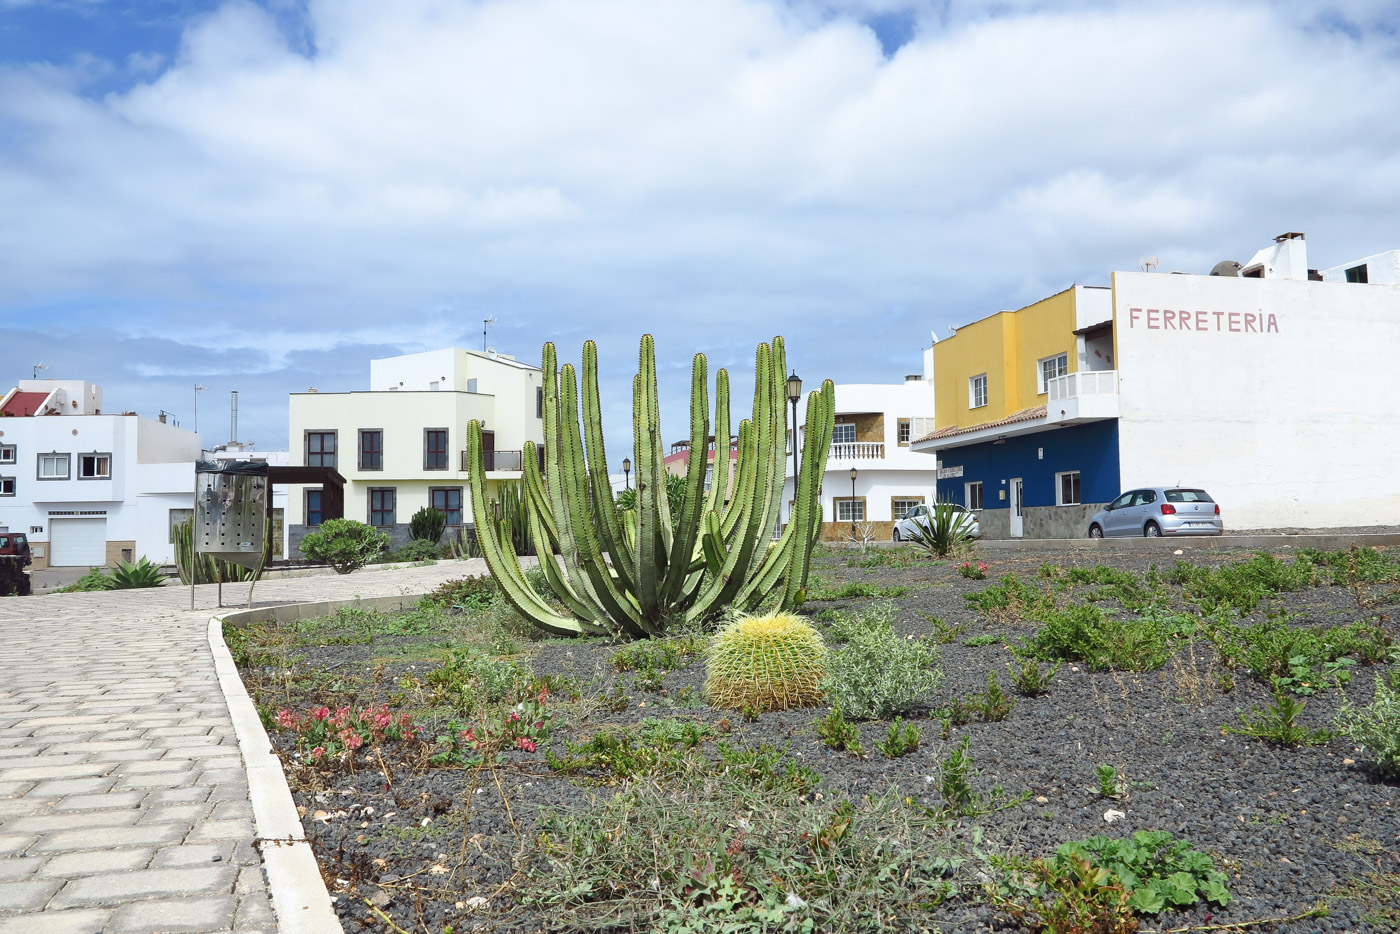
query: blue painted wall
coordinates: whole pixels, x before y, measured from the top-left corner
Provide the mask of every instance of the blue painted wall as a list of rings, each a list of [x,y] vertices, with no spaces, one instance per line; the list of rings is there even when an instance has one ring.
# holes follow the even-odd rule
[[[1119,456],[1117,420],[1113,419],[1006,438],[1003,444],[988,442],[941,452],[939,457],[944,467],[963,466],[963,477],[937,481],[937,497],[964,504],[964,483],[982,481],[985,509],[1006,509],[1010,501],[999,498],[998,491],[1008,489],[1002,482],[1015,477],[1023,478],[1024,507],[1054,506],[1056,501],[1055,473],[1077,470],[1081,472],[1081,502],[1086,503],[1106,503],[1120,493]]]

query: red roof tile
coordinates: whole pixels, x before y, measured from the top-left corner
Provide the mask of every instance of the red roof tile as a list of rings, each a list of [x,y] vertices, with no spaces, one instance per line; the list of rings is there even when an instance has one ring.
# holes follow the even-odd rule
[[[50,393],[40,391],[36,392],[20,392],[15,393],[6,403],[1,412],[8,415],[17,416],[33,416]]]
[[[1037,419],[1045,417],[1047,413],[1047,408],[1044,404],[1036,407],[1020,411],[1000,420],[982,424],[965,427],[955,426],[939,430],[916,440],[921,442],[946,438]]]

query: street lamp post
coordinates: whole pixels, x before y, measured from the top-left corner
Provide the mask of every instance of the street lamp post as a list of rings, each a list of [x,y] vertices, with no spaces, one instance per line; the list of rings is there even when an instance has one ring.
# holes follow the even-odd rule
[[[624,473],[625,489],[630,489],[630,473],[631,463],[630,458],[624,458],[622,465]]]
[[[855,510],[856,492],[857,469],[853,466],[849,472],[852,485],[852,489],[851,506],[850,510],[851,514],[851,528],[852,536],[854,537],[856,530]]]
[[[799,467],[798,454],[798,433],[797,404],[801,396],[802,381],[794,371],[787,380],[787,394],[792,406],[793,415],[791,433],[791,439],[794,467],[794,482],[793,505],[796,499]]]

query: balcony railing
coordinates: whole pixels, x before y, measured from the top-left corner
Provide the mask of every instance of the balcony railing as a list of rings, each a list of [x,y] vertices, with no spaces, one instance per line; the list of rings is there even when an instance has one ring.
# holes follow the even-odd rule
[[[1117,370],[1104,370],[1100,371],[1082,371],[1051,379],[1046,382],[1049,402],[1055,402],[1085,396],[1116,395],[1118,390]]]
[[[519,450],[498,450],[485,452],[483,457],[485,469],[489,471],[510,471],[519,472],[523,471],[523,452]],[[467,451],[461,451],[461,470],[465,471],[469,470],[469,455]]]
[[[1118,375],[1116,370],[1075,372],[1047,381],[1047,424],[1075,424],[1119,417]]]
[[[884,442],[846,442],[831,444],[829,452],[829,460],[884,459]]]

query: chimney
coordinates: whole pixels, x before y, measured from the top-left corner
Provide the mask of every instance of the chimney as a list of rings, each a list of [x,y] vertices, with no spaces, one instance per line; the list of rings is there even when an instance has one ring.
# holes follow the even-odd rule
[[[160,423],[165,424],[167,423],[167,414],[163,409],[159,414],[159,419]]]
[[[230,439],[230,442],[236,444],[238,440],[238,391],[231,391]]]

